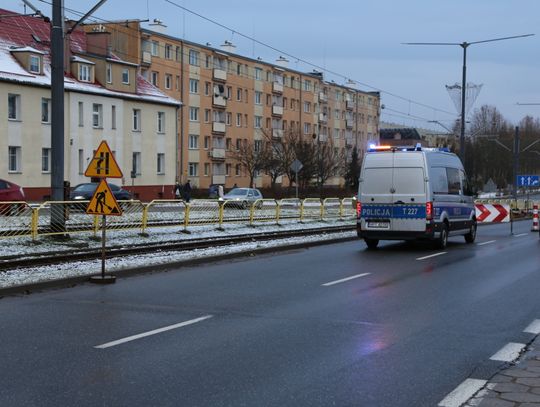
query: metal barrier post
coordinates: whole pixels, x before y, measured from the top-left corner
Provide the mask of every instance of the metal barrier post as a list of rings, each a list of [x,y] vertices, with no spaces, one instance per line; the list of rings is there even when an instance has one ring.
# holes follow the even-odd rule
[[[255,201],[255,202],[251,204],[250,209],[250,219],[249,226],[251,227],[253,226],[254,218],[255,205],[257,201]]]
[[[219,205],[219,209],[218,224],[218,230],[224,230],[223,225],[224,213],[224,209],[226,202],[225,200],[223,203]]]
[[[344,199],[340,199],[339,208],[339,219],[342,220],[343,220],[343,208],[344,204],[343,203]]]
[[[303,200],[301,200],[300,209],[300,218],[299,222],[302,223],[303,223],[304,217],[304,203],[305,199]]]
[[[186,203],[185,206],[184,224],[184,228],[183,232],[185,233],[189,233],[189,231],[187,229],[187,228],[189,224],[189,219],[190,207],[189,203]]]
[[[320,220],[323,221],[324,219],[325,202],[327,200],[321,200],[320,203]]]
[[[275,200],[276,204],[276,224],[279,225],[280,215],[281,205],[280,201]]]
[[[149,207],[152,203],[151,201],[149,204],[145,204],[143,208],[142,216],[141,233],[142,234],[144,235],[147,227],[148,217],[148,213]]]
[[[38,232],[38,216],[39,216],[38,212],[39,208],[34,208],[32,209],[31,228],[31,236],[33,241],[37,238]]]

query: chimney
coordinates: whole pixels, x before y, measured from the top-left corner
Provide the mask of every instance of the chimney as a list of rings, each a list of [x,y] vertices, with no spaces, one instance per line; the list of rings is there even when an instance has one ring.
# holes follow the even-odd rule
[[[278,56],[280,57],[276,60],[276,65],[281,66],[279,67],[287,68],[288,66],[289,60],[282,56]]]
[[[236,48],[236,47],[232,42],[225,40],[223,44],[220,46],[222,50],[232,53],[234,53]]]
[[[111,33],[106,31],[103,26],[98,26],[94,27],[92,31],[86,33],[87,49],[86,51],[90,54],[106,57],[111,57]]]
[[[165,35],[167,26],[163,24],[163,22],[162,21],[158,19],[154,19],[152,24],[151,22],[149,25],[149,26],[151,30]]]

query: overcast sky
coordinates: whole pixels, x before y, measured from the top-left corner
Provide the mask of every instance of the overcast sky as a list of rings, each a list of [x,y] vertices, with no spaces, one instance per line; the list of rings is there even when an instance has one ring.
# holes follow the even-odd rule
[[[225,40],[233,41],[239,54],[272,62],[283,52],[289,55],[289,67],[303,71],[326,68],[325,79],[343,83],[346,77],[356,81],[356,87],[362,90],[381,90],[384,108],[381,120],[402,124],[434,128],[428,120],[438,120],[449,126],[459,116],[445,86],[462,81],[463,49],[459,46],[406,46],[403,42],[440,42],[463,43],[533,33],[532,37],[472,45],[467,50],[467,82],[484,85],[471,111],[485,104],[496,106],[505,118],[516,125],[526,115],[540,118],[540,106],[520,106],[516,103],[540,103],[540,53],[540,0],[396,0],[376,1],[352,0],[296,0],[251,1],[245,0],[108,0],[93,16],[106,20],[129,19],[160,19],[166,24],[168,34],[203,44],[208,42],[217,47]],[[64,0],[65,8],[87,12],[98,0]],[[23,12],[22,0],[2,0],[1,6],[14,11]],[[33,4],[50,15],[50,0],[29,0]],[[192,11],[229,28],[222,28],[192,13]],[[271,46],[280,52],[244,38],[241,34]],[[68,10],[66,16],[76,18]],[[312,63],[308,65],[297,59]]]

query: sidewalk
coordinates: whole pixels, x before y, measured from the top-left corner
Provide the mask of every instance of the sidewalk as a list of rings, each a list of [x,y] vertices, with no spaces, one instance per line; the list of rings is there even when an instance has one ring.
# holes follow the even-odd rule
[[[515,366],[509,368],[502,371],[489,380],[488,384],[463,406],[468,407],[531,407],[535,406],[540,407],[540,335],[532,343],[527,350],[518,361]]]

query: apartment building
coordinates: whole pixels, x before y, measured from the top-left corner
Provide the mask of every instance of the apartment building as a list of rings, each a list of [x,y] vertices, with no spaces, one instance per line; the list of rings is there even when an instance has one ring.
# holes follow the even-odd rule
[[[273,63],[241,56],[233,44],[227,41],[218,48],[186,41],[166,34],[165,27],[158,23],[149,29],[142,28],[137,20],[99,25],[86,25],[85,30],[90,31],[100,27],[111,33],[113,50],[125,60],[140,65],[142,75],[155,86],[172,97],[183,101],[178,127],[179,150],[177,167],[179,180],[183,182],[188,178],[195,187],[206,188],[212,184],[248,186],[249,178],[244,168],[233,159],[233,152],[245,139],[256,145],[268,135],[278,139],[287,130],[296,130],[315,143],[332,143],[337,148],[348,151],[355,145],[362,155],[370,142],[378,142],[380,95],[376,92],[365,92],[324,80],[323,74],[316,72],[306,73],[289,68],[287,59],[280,57]],[[255,180],[255,186],[266,187],[269,183],[269,177],[259,173]],[[343,181],[337,178],[329,182],[338,185]]]
[[[177,133],[177,113],[181,103],[157,89],[140,75],[138,64],[123,60],[109,50],[110,34],[102,31],[87,33],[77,29],[67,37],[65,61],[64,178],[72,185],[91,181],[83,173],[102,139],[108,142],[124,175],[124,179],[110,182],[123,185],[137,197],[147,200],[171,195],[176,175]],[[50,24],[41,18],[21,15],[5,10],[0,10],[0,111],[0,149],[6,158],[0,161],[0,176],[24,187],[28,200],[40,200],[50,196],[51,142],[51,113]]]

